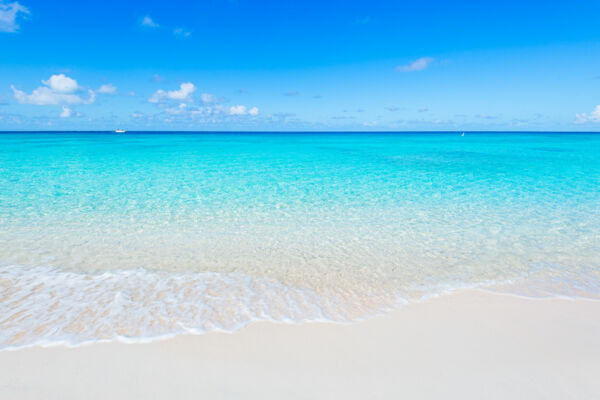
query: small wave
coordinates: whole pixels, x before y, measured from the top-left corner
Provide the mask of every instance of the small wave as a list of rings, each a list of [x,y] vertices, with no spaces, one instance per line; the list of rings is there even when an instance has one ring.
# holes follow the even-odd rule
[[[576,268],[564,266],[565,265],[546,263],[534,263],[530,265],[530,270],[519,279],[514,279],[506,282],[489,285],[487,289],[500,293],[516,295],[520,297],[540,299],[547,298],[581,299],[594,300],[600,300],[600,269],[594,266],[580,266]]]
[[[598,272],[594,269],[587,270],[589,276],[580,271],[574,272],[565,267],[544,264],[532,266],[532,271],[517,279],[509,279],[502,282],[495,281],[436,283],[391,292],[373,288],[355,288],[342,284],[337,287],[327,287],[325,291],[306,286],[289,286],[276,281],[238,273],[153,271],[144,269],[107,271],[91,273],[67,270],[54,267],[28,267],[13,265],[0,267],[0,351],[39,345],[44,346],[57,345],[75,346],[93,342],[119,341],[124,342],[145,342],[187,333],[202,333],[214,331],[234,332],[255,321],[294,323],[321,321],[336,322],[350,322],[381,314],[410,301],[422,301],[459,290],[481,288],[496,292],[533,298],[550,297],[587,298],[599,299]]]
[[[52,267],[30,267],[14,266],[0,267],[0,349],[12,349],[26,346],[59,344],[74,345],[99,341],[141,341],[187,333],[200,333],[212,331],[235,331],[254,321],[273,321],[297,323],[311,321],[326,321],[347,322],[378,311],[375,307],[360,307],[359,301],[345,290],[327,296],[305,287],[290,287],[274,281],[233,273],[195,272],[177,273],[139,269],[90,273],[74,272]]]

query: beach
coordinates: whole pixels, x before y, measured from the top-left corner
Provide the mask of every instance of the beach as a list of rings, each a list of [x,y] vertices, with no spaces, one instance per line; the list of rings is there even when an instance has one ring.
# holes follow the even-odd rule
[[[186,335],[145,344],[99,343],[71,348],[63,346],[37,347],[0,352],[0,397],[8,399],[152,399],[167,398],[190,399],[204,398],[219,399],[362,399],[366,398],[457,399],[591,399],[600,397],[600,302],[586,299],[532,299],[471,289],[403,306],[385,315],[350,324],[324,323],[290,324],[258,322],[234,333],[215,332],[198,335]]]
[[[274,1],[175,1],[164,2],[0,0],[0,341],[0,400],[600,400],[600,32],[597,21],[600,1],[528,2]]]

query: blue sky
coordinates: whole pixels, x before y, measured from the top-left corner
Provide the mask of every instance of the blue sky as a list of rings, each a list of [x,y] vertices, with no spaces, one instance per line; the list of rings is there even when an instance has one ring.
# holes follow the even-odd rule
[[[600,1],[506,1],[502,2],[460,1],[256,1],[246,0],[168,1],[80,1],[0,0],[0,130],[111,130],[119,127],[131,130],[584,130],[600,130]]]

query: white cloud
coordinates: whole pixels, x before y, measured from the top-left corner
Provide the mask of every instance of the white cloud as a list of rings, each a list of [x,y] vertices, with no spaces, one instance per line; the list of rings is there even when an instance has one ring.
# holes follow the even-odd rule
[[[234,106],[231,106],[229,110],[229,113],[232,115],[244,115],[247,113],[247,109],[246,106],[242,105],[238,105]]]
[[[167,94],[166,92],[162,90],[159,90],[151,96],[148,100],[151,103],[157,103],[164,100],[167,96]]]
[[[14,32],[18,31],[19,27],[17,20],[23,14],[30,14],[29,10],[18,2],[16,2],[5,4],[0,0],[0,32]]]
[[[188,98],[196,89],[194,85],[194,84],[187,82],[189,83],[182,83],[180,86],[180,90],[172,91],[167,92],[167,94],[170,99],[183,100]]]
[[[187,104],[185,103],[180,103],[178,107],[174,108],[168,108],[164,111],[168,114],[177,115],[182,114],[186,114],[187,112]]]
[[[596,123],[600,123],[600,105],[597,105],[592,112],[588,113],[580,113],[576,114],[576,116],[575,123],[579,124],[590,123],[588,122]]]
[[[63,118],[68,118],[72,116],[72,110],[68,107],[67,106],[63,106],[62,108],[62,112],[60,113],[60,117]]]
[[[110,84],[103,84],[97,91],[98,93],[107,94],[116,94],[117,90],[117,89],[114,85]]]
[[[166,122],[183,121],[198,123],[204,123],[208,122],[215,123],[222,120],[243,117],[255,117],[259,115],[259,110],[256,106],[251,107],[244,105],[239,105],[227,106],[224,104],[227,100],[208,93],[201,93],[197,96],[199,101],[194,104],[195,100],[194,95],[197,89],[191,82],[185,82],[180,85],[179,89],[170,91],[160,90],[156,91],[148,100],[151,103],[157,104],[161,111],[156,117],[161,118]]]
[[[89,98],[88,99],[83,101],[84,104],[90,104],[95,102],[96,98],[96,93],[92,90],[88,90],[89,96]]]
[[[484,119],[488,120],[497,119],[497,116],[487,114],[483,113],[479,113],[481,114],[476,114],[475,117],[480,119]]]
[[[68,77],[63,74],[58,75],[52,75],[49,79],[41,82],[46,86],[41,86],[35,89],[30,95],[18,89],[14,85],[10,85],[15,98],[20,104],[45,105],[78,104],[89,104],[95,102],[95,92],[88,89],[89,98],[85,99],[75,92],[81,89],[75,80]]]
[[[211,94],[206,93],[202,93],[201,95],[201,99],[203,103],[215,103],[217,100],[215,96]]]
[[[179,121],[196,122],[206,123],[207,122],[215,123],[228,118],[244,118],[249,116],[254,117],[259,116],[259,109],[256,107],[249,108],[243,105],[237,105],[230,107],[225,107],[219,104],[214,104],[206,106],[195,107],[185,103],[181,103],[170,107],[163,108],[162,115],[164,116],[163,120],[167,122]]]
[[[177,36],[189,37],[191,35],[191,31],[185,29],[185,28],[179,27],[181,28],[176,28],[173,30],[173,34]]]
[[[158,28],[160,25],[153,20],[149,15],[147,15],[142,19],[141,24],[142,26],[154,28]]]
[[[434,60],[434,58],[428,57],[424,57],[417,59],[406,65],[397,67],[395,71],[406,72],[410,72],[421,71],[427,68]]]
[[[31,94],[27,94],[11,85],[11,89],[13,90],[14,96],[17,101],[22,104],[46,105],[93,103],[95,100],[95,96],[93,91],[89,91],[90,95],[89,99],[85,100],[77,94],[70,94],[58,93],[47,87],[40,87],[34,90]]]
[[[245,115],[256,116],[259,114],[259,110],[257,107],[253,107],[248,110],[246,106],[242,105],[234,105],[236,106],[231,106],[229,109],[229,114],[232,115],[242,116]]]
[[[75,80],[68,77],[63,74],[56,75],[52,75],[47,81],[42,80],[42,83],[47,86],[53,91],[59,93],[72,93],[78,90],[79,86]]]
[[[191,99],[191,95],[196,91],[194,84],[187,82],[181,84],[179,90],[169,91],[159,90],[150,97],[148,101],[152,103],[158,103],[167,100],[177,100],[182,101]]]

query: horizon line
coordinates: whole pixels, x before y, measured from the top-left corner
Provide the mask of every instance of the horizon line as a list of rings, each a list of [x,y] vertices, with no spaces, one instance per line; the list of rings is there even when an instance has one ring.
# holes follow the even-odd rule
[[[325,130],[321,131],[315,130],[277,131],[279,130],[129,130],[118,134],[144,133],[220,133],[227,134],[240,133],[244,134],[265,133],[283,134],[287,133],[294,134],[336,134],[379,134],[383,133],[392,134],[421,134],[430,133],[434,134],[445,133],[468,133],[472,134],[493,133],[557,133],[580,134],[600,134],[600,131],[582,131],[526,130],[441,130],[437,131],[433,130],[414,130],[399,131],[385,130],[381,131],[367,130],[350,130],[346,131],[342,130],[329,131]],[[117,134],[114,130],[0,130],[0,134],[17,133],[110,133]]]

